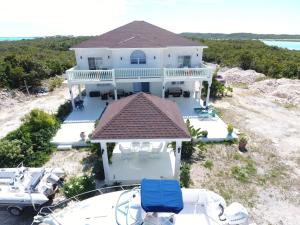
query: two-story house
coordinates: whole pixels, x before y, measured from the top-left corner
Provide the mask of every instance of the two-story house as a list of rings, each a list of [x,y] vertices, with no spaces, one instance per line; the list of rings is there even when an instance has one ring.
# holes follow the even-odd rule
[[[202,62],[202,56],[205,46],[199,42],[193,41],[171,32],[143,21],[134,21],[130,23],[98,36],[74,46],[70,49],[75,51],[77,65],[67,71],[68,82],[73,106],[74,107],[73,87],[77,85],[80,91],[83,84],[88,95],[92,92],[100,92],[100,95],[108,95],[116,99],[120,96],[142,91],[156,95],[164,98],[168,94],[181,95],[184,90],[187,95],[201,97],[202,82],[207,80],[209,88],[212,81],[212,73],[211,69],[205,67]],[[208,103],[210,87],[208,90],[206,102]]]

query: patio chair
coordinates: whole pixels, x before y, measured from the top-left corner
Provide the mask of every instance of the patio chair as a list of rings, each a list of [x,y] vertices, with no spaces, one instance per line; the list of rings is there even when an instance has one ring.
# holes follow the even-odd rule
[[[132,145],[132,149],[134,152],[138,152],[139,151],[141,147],[139,142],[133,142]]]
[[[121,153],[121,157],[124,161],[125,160],[130,158],[131,149],[127,146],[124,146],[121,144],[119,144],[119,149]]]
[[[143,142],[141,146],[141,150],[146,152],[150,152],[151,150],[151,146],[150,142]]]
[[[156,145],[152,143],[152,145],[151,158],[159,158],[159,153],[163,151],[162,150],[164,146],[163,142],[161,142],[157,145],[156,143]]]

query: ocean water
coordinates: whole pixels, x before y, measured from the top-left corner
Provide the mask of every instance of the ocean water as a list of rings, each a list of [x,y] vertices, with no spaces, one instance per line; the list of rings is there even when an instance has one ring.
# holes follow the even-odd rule
[[[35,38],[33,37],[0,37],[0,41],[13,41],[26,40],[30,40]]]
[[[286,41],[264,40],[260,40],[262,41],[266,44],[270,46],[276,46],[282,48],[286,48],[290,50],[300,50],[300,41]]]

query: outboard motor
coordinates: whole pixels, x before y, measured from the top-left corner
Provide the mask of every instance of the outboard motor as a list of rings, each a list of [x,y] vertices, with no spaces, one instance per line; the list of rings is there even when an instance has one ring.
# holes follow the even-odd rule
[[[60,188],[63,184],[63,178],[58,177],[56,174],[52,173],[47,177],[47,182],[51,183],[51,184],[56,186],[57,184]]]
[[[235,202],[226,207],[224,211],[224,215],[226,218],[227,223],[230,225],[249,225],[249,215],[245,207],[239,203]]]

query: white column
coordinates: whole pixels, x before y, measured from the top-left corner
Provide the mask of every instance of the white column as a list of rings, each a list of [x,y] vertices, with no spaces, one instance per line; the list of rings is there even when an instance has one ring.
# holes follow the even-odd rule
[[[79,97],[81,101],[82,99],[81,86],[79,83],[78,85]]]
[[[71,99],[72,107],[74,109],[75,109],[74,96],[73,97],[72,85],[67,86],[69,87],[69,91]]]
[[[165,82],[166,68],[163,68],[163,72],[162,85],[162,98],[165,98]]]
[[[115,101],[117,100],[117,89],[115,77],[115,71],[113,68],[112,73],[113,85],[114,89],[114,93]]]
[[[110,180],[110,176],[109,165],[107,149],[107,143],[105,142],[101,142],[100,145],[100,151],[102,155],[102,160],[104,171],[105,179],[105,183],[108,184],[109,184]]]
[[[202,84],[202,80],[200,80],[199,83],[199,100],[201,100]],[[201,101],[200,102],[201,104]]]
[[[206,106],[208,106],[210,94],[211,83],[208,83],[207,95],[206,100]]]
[[[176,141],[175,156],[175,168],[174,177],[177,179],[181,178],[180,177],[180,172],[181,158],[182,142],[183,141]]]

